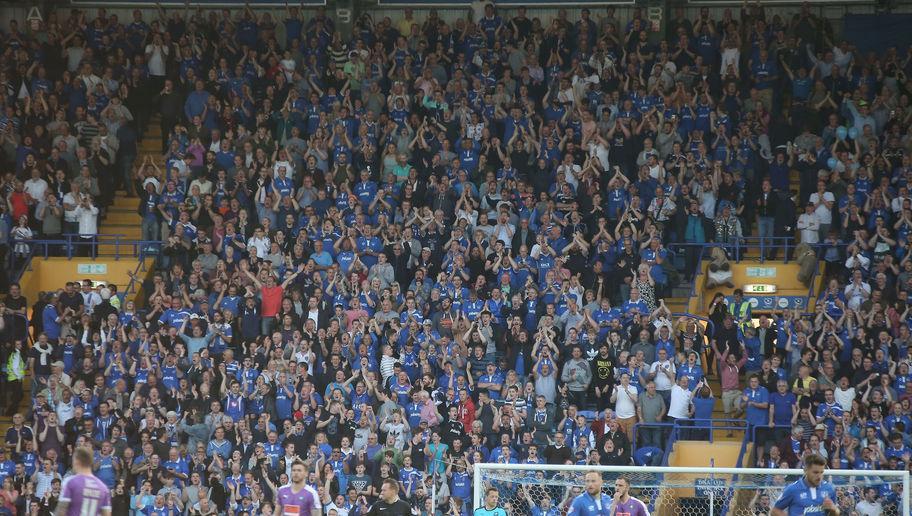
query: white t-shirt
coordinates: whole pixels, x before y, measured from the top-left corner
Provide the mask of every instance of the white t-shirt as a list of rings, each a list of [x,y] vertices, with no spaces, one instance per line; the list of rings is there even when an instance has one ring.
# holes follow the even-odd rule
[[[263,257],[267,255],[271,244],[269,239],[265,237],[258,238],[254,236],[249,239],[247,243],[247,247],[255,247],[257,250],[257,257]]]
[[[292,81],[294,72],[296,67],[296,62],[292,59],[284,59],[279,62],[288,81]]]
[[[574,163],[575,164],[566,165],[562,164],[557,168],[557,172],[564,172],[565,179],[574,189],[578,188],[579,184],[578,177],[582,170],[580,166]]]
[[[169,47],[162,45],[160,46],[152,44],[148,44],[145,49],[145,54],[150,54],[147,65],[151,76],[165,76],[165,61],[169,52]]]
[[[668,369],[674,378],[676,371],[675,365],[670,360],[660,361],[656,360],[650,367],[650,374],[655,373],[655,378],[653,379],[656,385],[656,390],[661,391],[665,391],[670,390],[674,384],[672,380],[662,371],[663,367]]]
[[[79,225],[79,235],[97,235],[98,231],[97,226],[97,218],[99,211],[97,207],[93,206],[86,208],[82,206],[78,206],[74,211]]]
[[[24,184],[24,190],[35,200],[40,201],[44,201],[44,195],[48,188],[48,184],[43,178],[38,178],[36,179],[28,179]]]
[[[816,212],[810,213],[812,214],[804,213],[798,219],[798,229],[800,230],[801,242],[811,244],[815,244],[819,242],[819,236],[818,232],[820,224],[820,219]]]
[[[689,417],[689,407],[693,392],[675,384],[671,390],[671,397],[670,406],[668,412],[668,416],[678,419]]]
[[[843,410],[848,411],[852,410],[852,403],[856,396],[856,392],[853,386],[845,390],[843,390],[838,386],[834,391],[834,396],[837,403]]]
[[[831,208],[828,208],[825,204],[821,203],[815,210],[821,225],[822,224],[832,224],[832,213]],[[830,202],[835,202],[835,196],[830,192],[824,192],[823,197],[823,201]],[[821,201],[820,194],[816,193],[811,194],[808,201],[815,204]]]
[[[624,393],[624,387],[619,385],[617,388],[617,395],[615,409],[615,413],[618,418],[625,419],[633,417],[636,415],[636,411],[637,389],[632,385],[628,384],[627,389],[627,394]]]
[[[69,192],[64,195],[62,203],[65,205],[78,205],[79,201],[78,198],[78,194],[74,194],[73,192]],[[67,222],[77,222],[77,217],[75,208],[71,210],[64,208],[64,220]]]
[[[882,505],[878,502],[870,502],[863,500],[856,504],[855,509],[860,515],[865,516],[880,516],[884,513]]]
[[[74,401],[72,398],[69,403],[64,403],[63,401],[59,401],[55,409],[58,419],[60,425],[65,425],[67,421],[73,418],[75,412]]]
[[[848,300],[847,306],[853,310],[858,310],[861,304],[865,302],[871,295],[871,288],[869,284],[862,282],[861,284],[853,282],[846,286],[843,293]]]

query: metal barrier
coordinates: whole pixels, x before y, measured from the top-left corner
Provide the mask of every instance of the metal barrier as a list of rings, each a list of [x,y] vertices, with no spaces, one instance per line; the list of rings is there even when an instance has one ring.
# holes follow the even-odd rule
[[[679,250],[696,247],[700,247],[696,268],[693,272],[690,284],[690,297],[697,300],[699,307],[704,307],[703,289],[697,290],[697,277],[704,274],[703,261],[707,254],[709,249],[716,247],[735,251],[732,261],[740,263],[744,255],[741,249],[756,248],[760,249],[759,264],[767,261],[766,253],[773,249],[781,249],[785,252],[781,263],[787,264],[794,259],[788,254],[800,244],[792,237],[762,237],[750,236],[741,238],[734,244],[725,244],[716,242],[698,243],[669,243],[668,248],[674,247]],[[821,264],[823,260],[821,250],[829,246],[823,243],[816,244],[807,244],[817,253],[813,272],[809,280],[808,293],[808,304],[814,295],[814,288],[817,277],[821,272]]]
[[[708,442],[714,443],[714,433],[718,431],[747,431],[748,427],[747,422],[742,419],[724,419],[702,418],[690,418],[686,419],[679,419],[674,422],[678,432],[684,429],[696,432],[709,432]]]
[[[708,248],[719,247],[732,253],[731,259],[737,263],[741,261],[746,251],[750,249],[758,249],[760,253],[758,260],[762,263],[767,261],[766,252],[780,249],[784,251],[783,263],[790,263],[789,250],[797,247],[800,243],[793,236],[774,237],[744,236],[730,243],[709,241],[704,243],[682,242],[667,243],[666,247],[670,249],[677,248],[697,247]],[[824,244],[807,244],[813,247],[819,247]]]
[[[141,285],[142,280],[139,276],[139,272],[146,272],[146,265],[145,261],[148,251],[149,250],[143,247],[137,257],[138,259],[138,264],[130,276],[130,280],[127,286],[124,290],[123,294],[125,298],[134,293],[135,290],[139,290],[135,287],[138,281]]]
[[[28,246],[28,255],[22,256],[12,252],[8,254],[8,270],[14,271],[15,276],[20,278],[27,269],[32,258],[39,257],[47,258],[54,257],[62,257],[70,260],[81,256],[95,260],[99,255],[98,250],[99,246],[114,246],[114,254],[109,257],[118,260],[122,258],[137,258],[144,259],[147,254],[157,254],[161,251],[162,243],[158,240],[132,240],[118,234],[108,234],[96,235],[90,240],[76,234],[67,234],[58,239],[41,239],[25,240],[15,239],[10,242],[10,249],[23,246]],[[84,253],[77,252],[85,250]]]
[[[744,436],[741,449],[737,463],[736,468],[740,469],[745,467],[744,462],[747,458],[749,468],[753,468],[759,455],[759,450],[757,438],[758,431],[767,431],[772,433],[776,430],[786,430],[790,431],[791,425],[784,426],[756,425],[748,425],[748,429]],[[721,514],[728,514],[732,502],[734,501],[733,488],[729,486],[728,491]],[[735,474],[732,478],[731,486],[738,486],[739,475]],[[754,445],[749,456],[747,453],[747,446],[750,442]]]
[[[669,429],[673,431],[675,424],[671,422],[665,423],[660,423],[657,422],[653,423],[635,423],[632,429],[631,447],[633,452],[639,449],[637,442],[639,438],[639,433],[641,429]],[[669,449],[669,446],[665,447]]]
[[[750,427],[749,434],[748,436],[751,442],[756,444],[758,441],[757,434],[761,431],[765,431],[773,434],[777,431],[783,431],[787,432],[786,435],[791,432],[792,425],[755,425]],[[757,449],[755,445],[754,452],[754,457],[751,458],[755,460]]]
[[[77,234],[64,234],[61,239],[41,239],[25,240],[19,239],[11,241],[9,249],[14,249],[18,246],[28,245],[28,254],[23,255],[10,252],[7,256],[7,267],[10,272],[10,282],[19,282],[26,271],[30,270],[32,258],[41,257],[45,259],[51,257],[64,257],[71,261],[74,257],[84,256],[94,259],[98,258],[98,246],[108,245],[114,247],[114,254],[110,257],[117,261],[123,258],[137,259],[139,262],[131,275],[130,279],[122,295],[127,296],[135,292],[137,282],[141,281],[137,274],[146,270],[145,259],[150,255],[159,256],[163,242],[159,241],[135,240],[126,239],[120,234],[100,234],[90,241]],[[75,250],[89,247],[89,251],[85,254],[78,254]]]
[[[714,442],[714,433],[718,431],[744,431],[747,436],[749,428],[746,421],[742,419],[720,419],[682,418],[672,422],[662,423],[638,423],[633,426],[631,441],[632,454],[639,448],[637,443],[640,439],[639,434],[640,430],[651,429],[670,429],[670,433],[665,441],[662,465],[667,467],[669,456],[677,440],[705,440],[711,443]],[[694,436],[701,437],[708,433],[708,439],[687,439]],[[744,450],[742,445],[742,455]]]
[[[150,252],[158,252],[162,246],[162,242],[158,240],[140,240],[128,239],[122,234],[99,234],[90,239],[85,238],[78,234],[64,234],[58,239],[15,239],[10,242],[10,248],[14,249],[18,246],[27,246],[29,250],[29,257],[42,256],[46,259],[53,256],[65,257],[69,259],[81,256],[92,258],[98,258],[98,247],[103,246],[114,246],[113,259],[118,260],[123,257],[135,258]],[[79,254],[77,250],[86,250],[85,254]],[[15,253],[10,253],[10,259],[15,258]]]

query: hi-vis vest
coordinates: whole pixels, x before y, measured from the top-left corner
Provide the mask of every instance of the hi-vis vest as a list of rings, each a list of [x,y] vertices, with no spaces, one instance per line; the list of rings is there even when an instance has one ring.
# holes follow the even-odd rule
[[[15,352],[10,355],[7,364],[7,377],[8,381],[15,381],[22,380],[25,375],[25,362],[22,360],[19,352]]]
[[[729,304],[729,313],[733,315],[737,320],[738,327],[743,330],[752,326],[751,322],[748,318],[750,307],[750,302],[746,300],[742,300],[739,305],[733,301]]]

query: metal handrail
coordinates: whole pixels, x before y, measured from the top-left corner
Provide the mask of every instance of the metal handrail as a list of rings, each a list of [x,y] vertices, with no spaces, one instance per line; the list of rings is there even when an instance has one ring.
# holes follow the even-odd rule
[[[791,431],[792,425],[750,425],[749,435],[752,442],[756,442],[756,435],[758,430],[787,430]],[[756,453],[756,447],[755,450]]]
[[[16,264],[16,262],[19,258],[14,251],[16,247],[15,240],[10,246],[10,250],[7,254],[7,270],[11,271],[10,278],[9,277],[11,283],[17,283],[21,281],[21,278],[30,266],[34,253],[35,248],[30,246],[27,255],[21,258],[22,260],[21,264]]]
[[[130,275],[130,280],[123,293],[125,300],[127,296],[132,294],[138,280],[138,275],[141,271],[145,271],[145,261],[148,250],[145,245],[140,245],[138,255],[137,253],[138,263],[136,267]],[[160,242],[157,246],[159,252],[160,250]]]
[[[760,254],[760,262],[763,263],[766,261],[764,250],[783,248],[785,255],[784,263],[788,263],[788,257],[789,243],[794,248],[797,244],[794,236],[767,237],[755,236],[750,236],[741,237],[738,242],[739,245],[743,243],[745,249],[752,247],[759,246]],[[766,242],[772,242],[772,245],[767,245]],[[738,252],[739,262],[741,254]],[[781,241],[781,245],[776,243]],[[757,243],[752,246],[751,243]]]
[[[663,452],[662,466],[668,466],[668,462],[670,457],[671,452],[674,448],[674,445],[677,440],[678,436],[678,425],[674,424],[665,447],[664,454]]]
[[[36,254],[42,256],[46,259],[52,256],[51,249],[60,247],[64,250],[63,256],[71,260],[76,256],[74,251],[78,248],[90,246],[91,250],[89,258],[98,258],[98,247],[105,245],[114,245],[114,260],[119,260],[123,257],[137,257],[146,253],[149,247],[159,249],[163,243],[159,240],[135,240],[121,238],[125,235],[97,235],[91,240],[85,241],[80,234],[66,234],[60,239],[15,239],[10,242],[10,246],[14,249],[16,245],[27,245],[30,250],[30,257],[34,257]],[[130,249],[129,253],[121,253],[125,249]],[[39,254],[36,249],[44,249]]]
[[[669,427],[673,429],[675,423],[664,423],[660,422],[646,423],[641,422],[635,424],[632,428],[632,434],[631,443],[632,453],[634,452],[639,448],[637,446],[638,434],[640,428],[664,428]]]
[[[754,435],[754,427],[748,424],[748,429],[743,435],[741,447],[735,467],[739,469],[742,468],[748,442],[754,442],[753,438],[749,440],[750,436]],[[727,514],[734,498],[733,491],[739,479],[739,475],[737,474],[732,476],[732,480],[726,491],[726,495],[721,514]]]
[[[704,274],[702,264],[707,248],[718,247],[726,248],[731,246],[716,242],[708,242],[704,243],[669,243],[667,247],[701,247],[696,269],[693,273],[690,285],[690,298],[698,298],[698,302],[702,307],[702,291],[698,293],[696,288],[697,276]],[[756,241],[761,243],[772,240],[775,245],[767,245],[764,249],[784,248],[785,252],[783,264],[789,263],[788,250],[790,246],[797,247],[793,237],[763,237],[752,236],[740,238],[746,242],[744,248],[750,247],[750,243]],[[809,303],[814,294],[814,286],[816,279],[820,272],[822,258],[818,251],[829,244],[817,243],[808,245],[818,253],[815,262],[814,270],[810,278],[807,297]],[[760,262],[765,263],[766,259],[761,246]],[[739,250],[734,263],[741,263],[741,254]],[[774,243],[781,241],[780,245]]]
[[[675,442],[679,439],[679,431],[684,430],[709,430],[709,443],[714,442],[713,435],[715,431],[722,430],[734,430],[747,431],[746,421],[737,419],[716,419],[694,418],[682,418],[674,421],[671,425],[673,426],[665,447],[662,465],[667,466],[671,451],[674,447]],[[691,422],[709,422],[707,426],[692,425]],[[644,424],[644,426],[654,425],[652,426],[668,425],[668,423],[664,424],[653,423],[655,424]],[[712,423],[726,423],[728,424],[716,425]],[[637,425],[633,425],[635,430]]]
[[[710,443],[714,442],[713,432],[720,430],[732,430],[747,431],[748,427],[747,422],[742,419],[724,419],[702,418],[684,418],[675,420],[675,425],[681,429],[688,429],[707,430],[710,432],[709,441]],[[697,424],[692,425],[682,424],[691,422],[696,423],[702,423],[703,427]],[[713,423],[724,423],[718,425]]]

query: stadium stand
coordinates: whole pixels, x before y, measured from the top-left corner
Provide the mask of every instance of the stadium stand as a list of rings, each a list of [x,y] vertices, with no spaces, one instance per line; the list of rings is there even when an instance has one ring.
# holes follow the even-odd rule
[[[910,371],[912,264],[911,46],[857,49],[816,6],[673,7],[657,22],[641,6],[540,10],[475,3],[471,9],[360,12],[343,30],[324,8],[267,9],[238,3],[237,8],[57,9],[39,21],[11,20],[0,36],[0,110],[2,309],[0,391],[5,446],[0,448],[0,514],[53,514],[76,447],[93,448],[96,475],[111,491],[112,514],[272,514],[298,461],[323,515],[363,515],[387,501],[382,481],[392,477],[415,515],[472,514],[472,465],[480,462],[793,468],[815,453],[837,469],[908,469],[912,463],[912,375]],[[840,493],[842,514],[898,513],[896,491]],[[560,492],[553,501],[519,497],[510,514],[557,514],[573,501]]]

